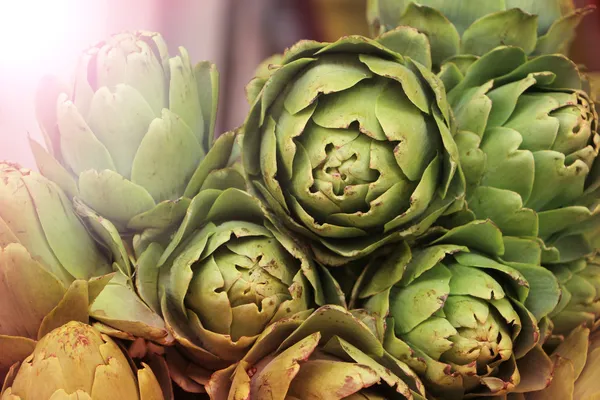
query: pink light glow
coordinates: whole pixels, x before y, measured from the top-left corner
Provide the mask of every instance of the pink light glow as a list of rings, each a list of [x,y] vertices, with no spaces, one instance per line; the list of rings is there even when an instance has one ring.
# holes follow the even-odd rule
[[[68,82],[72,75],[79,53],[84,49],[112,33],[128,29],[158,29],[156,13],[159,0],[0,0],[0,160],[16,161],[26,167],[36,168],[27,143],[27,134],[43,143],[42,135],[35,119],[34,108],[34,96],[39,80],[46,74],[56,75]]]

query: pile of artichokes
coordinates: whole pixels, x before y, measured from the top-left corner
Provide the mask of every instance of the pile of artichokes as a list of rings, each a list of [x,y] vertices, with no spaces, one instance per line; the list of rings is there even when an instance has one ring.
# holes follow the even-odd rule
[[[117,399],[163,400],[197,398],[232,400],[426,399],[589,400],[600,398],[600,149],[599,119],[600,79],[569,59],[567,53],[578,23],[589,11],[560,0],[447,1],[369,0],[367,14],[374,38],[348,35],[331,44],[305,40],[266,60],[246,88],[250,111],[242,127],[216,136],[215,131],[220,76],[210,61],[193,65],[185,48],[173,57],[159,33],[137,32],[117,34],[83,52],[71,86],[48,76],[40,84],[35,107],[45,143],[30,142],[39,173],[8,162],[0,162],[0,376],[2,400]]]

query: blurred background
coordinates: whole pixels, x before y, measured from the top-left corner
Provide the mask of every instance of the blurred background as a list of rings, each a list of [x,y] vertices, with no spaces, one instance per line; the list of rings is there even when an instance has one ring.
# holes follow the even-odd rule
[[[194,61],[210,60],[216,63],[221,74],[221,93],[217,129],[221,132],[237,127],[242,123],[248,108],[245,98],[244,87],[252,77],[259,62],[268,56],[282,51],[300,39],[331,41],[348,34],[368,34],[364,13],[367,0],[0,0],[0,158],[18,162],[26,167],[36,168],[27,144],[27,134],[42,142],[42,138],[34,114],[34,95],[38,82],[43,75],[54,74],[66,81],[70,79],[80,51],[109,35],[120,31],[141,29],[159,31],[164,35],[173,54],[177,45],[186,47]],[[573,47],[573,57],[593,70],[600,70],[600,10],[584,20],[580,30],[580,41]],[[600,0],[576,0],[579,6],[595,3],[600,6]]]

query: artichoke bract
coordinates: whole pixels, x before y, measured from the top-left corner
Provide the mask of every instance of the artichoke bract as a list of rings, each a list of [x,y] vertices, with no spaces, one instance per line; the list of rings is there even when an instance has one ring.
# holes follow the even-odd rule
[[[50,158],[37,143],[31,143],[41,172],[61,183],[70,194],[79,198],[103,217],[108,219],[122,231],[164,227],[180,221],[190,200],[199,190],[207,168],[202,162],[212,144],[218,93],[218,74],[214,65],[204,61],[192,67],[187,51],[180,46],[178,56],[169,57],[166,44],[160,34],[147,32],[117,34],[91,48],[81,56],[73,88],[69,90],[62,88],[49,78],[41,83],[37,101],[37,114],[46,139],[46,146],[55,159]]]
[[[572,0],[541,0],[537,1],[523,0],[500,0],[482,1],[475,4],[467,0],[440,1],[436,0],[368,0],[367,11],[367,18],[374,35],[382,34],[400,25],[415,27],[429,38],[434,66],[438,67],[445,59],[461,54],[482,55],[500,45],[508,45],[521,47],[529,54],[566,53],[575,35],[575,29],[583,17],[591,11],[593,7],[576,9]]]
[[[599,207],[587,204],[577,204],[583,196],[594,193],[600,185],[597,158],[600,146],[600,136],[598,132],[598,116],[575,64],[562,55],[543,55],[529,60],[522,49],[502,46],[495,49],[479,58],[464,58],[447,61],[442,68],[441,76],[445,83],[458,127],[456,139],[461,155],[461,163],[467,182],[467,201],[469,209],[479,219],[492,219],[508,237],[540,237],[545,245],[541,258],[543,263],[569,262],[592,253],[593,249],[583,235],[586,223],[591,228],[597,225]]]
[[[140,293],[148,298],[147,303],[160,305],[166,324],[191,361],[208,370],[222,368],[241,359],[266,326],[278,320],[326,303],[343,304],[341,292],[325,269],[315,264],[295,242],[274,226],[258,201],[240,188],[231,187],[224,189],[204,189],[193,199],[182,225],[165,251],[155,253],[160,257],[157,262],[139,263],[139,275],[148,276],[160,265],[158,284],[150,279],[141,280],[138,284]],[[151,257],[153,244],[146,254]]]
[[[425,399],[425,391],[417,376],[406,364],[391,357],[367,327],[342,307],[328,305],[318,309],[311,314],[282,320],[267,328],[244,358],[237,364],[213,374],[207,386],[207,391],[214,400],[271,399],[414,399]]]
[[[111,264],[105,254],[102,253],[82,222],[75,213],[68,198],[58,186],[38,173],[25,169],[13,164],[0,163],[0,246],[6,246],[11,243],[17,243],[25,247],[34,259],[39,260],[46,270],[66,286],[77,279],[86,280],[112,272]]]
[[[490,221],[475,221],[449,231],[441,230],[424,243],[394,247],[376,256],[363,268],[358,268],[359,276],[352,290],[350,307],[364,310],[373,316],[376,334],[383,338],[384,346],[393,356],[408,364],[421,375],[429,391],[440,399],[459,399],[481,395],[501,395],[508,392],[520,392],[543,389],[551,371],[552,364],[541,348],[540,341],[547,336],[548,316],[559,301],[560,292],[557,280],[551,272],[540,266],[502,261],[503,245],[501,232]]]
[[[600,319],[600,259],[597,255],[593,257],[585,258],[563,264],[548,265],[547,268],[553,272],[560,283],[562,295],[561,300],[555,309],[550,315],[554,326],[551,334],[565,336],[579,325],[585,325],[591,329]]]
[[[276,214],[286,227],[309,240],[318,260],[328,265],[338,265],[366,255],[386,243],[422,233],[441,215],[458,202],[463,193],[463,177],[458,166],[458,155],[450,125],[450,112],[441,81],[425,66],[431,63],[426,37],[409,28],[400,28],[381,39],[382,43],[358,36],[345,37],[334,43],[300,42],[285,52],[277,66],[271,66],[269,79],[257,78],[264,85],[254,101],[244,127],[243,158],[245,170],[261,198]]]
[[[598,378],[598,368],[600,368],[600,332],[590,332],[590,328],[579,326],[572,331],[561,345],[552,352],[551,357],[554,363],[553,378],[546,389],[526,393],[523,399],[528,400],[551,400],[555,399],[576,400],[593,400],[600,397],[600,382]]]
[[[32,354],[13,367],[4,384],[1,400],[33,400],[70,399],[159,400],[164,398],[160,384],[151,369],[147,366],[137,371],[137,377],[118,345],[107,336],[101,334],[88,325],[78,322],[70,322],[50,332],[38,342]]]

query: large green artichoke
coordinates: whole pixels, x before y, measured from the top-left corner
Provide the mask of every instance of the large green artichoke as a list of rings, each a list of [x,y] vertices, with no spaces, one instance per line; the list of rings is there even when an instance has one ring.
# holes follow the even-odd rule
[[[311,314],[282,320],[268,327],[241,361],[237,364],[213,374],[207,386],[208,393],[214,400],[279,399],[298,400],[302,399],[357,400],[409,399],[414,400],[425,399],[424,387],[412,370],[404,363],[391,357],[383,348],[381,344],[365,325],[341,307],[329,305],[320,308]]]
[[[77,197],[103,217],[108,219],[121,231],[164,227],[180,221],[190,200],[198,192],[208,167],[202,162],[212,144],[218,93],[218,76],[215,66],[203,61],[193,68],[186,50],[179,47],[180,54],[170,58],[163,38],[158,33],[136,32],[115,35],[86,51],[81,57],[72,89],[61,88],[52,78],[43,81],[38,94],[37,107],[38,118],[46,137],[46,146],[55,159],[49,157],[37,143],[31,143],[41,172],[62,185],[69,194]]]
[[[137,371],[137,378],[127,359],[117,344],[107,336],[101,334],[88,325],[78,322],[70,322],[46,334],[37,344],[32,354],[19,363],[15,364],[6,379],[0,399],[5,400],[66,400],[70,399],[87,400],[97,399],[114,400],[163,400],[163,392],[158,380],[150,368],[146,366]]]
[[[568,262],[590,254],[594,251],[584,236],[585,227],[591,228],[597,225],[599,207],[590,203],[578,205],[585,195],[595,196],[600,184],[599,162],[595,162],[600,146],[600,136],[598,132],[598,117],[589,96],[583,89],[584,83],[575,64],[562,55],[544,55],[529,60],[523,50],[515,47],[499,47],[479,58],[471,57],[450,60],[443,65],[441,75],[448,91],[448,98],[453,108],[459,131],[455,137],[461,156],[461,162],[467,181],[467,200],[470,211],[479,219],[491,218],[508,237],[540,237],[546,244],[541,258],[543,263]],[[510,253],[520,253],[518,241],[512,239]],[[518,254],[509,256],[518,258]]]
[[[449,210],[463,194],[463,177],[458,167],[458,154],[450,126],[450,114],[441,82],[427,68],[431,61],[426,37],[409,28],[401,28],[381,38],[381,43],[358,36],[345,37],[334,43],[299,42],[281,57],[279,65],[271,66],[269,77],[260,76],[249,87],[256,92],[256,82],[263,85],[254,102],[246,122],[243,146],[244,166],[259,195],[274,211],[283,224],[309,241],[318,260],[329,265],[338,265],[366,255],[386,243],[422,233],[441,215]]]
[[[505,45],[521,47],[529,54],[566,53],[575,35],[575,29],[581,20],[592,8],[575,9],[572,0],[482,0],[477,2],[466,0],[368,0],[367,17],[373,34],[378,35],[401,25],[414,27],[428,36],[431,46],[431,50],[434,66],[439,67],[443,61],[451,57],[462,54],[482,55],[500,45]]]
[[[366,268],[359,265],[360,274],[352,291],[351,306],[374,316],[373,328],[384,341],[384,347],[394,356],[410,365],[421,374],[428,390],[440,399],[460,399],[467,397],[498,395],[509,392],[523,392],[543,389],[551,371],[551,363],[539,345],[541,340],[547,336],[547,317],[559,301],[560,293],[558,283],[552,273],[541,266],[506,262],[500,258],[504,249],[501,232],[488,221],[475,221],[450,231],[430,232],[432,236],[424,243],[416,243],[411,249],[406,245],[396,246],[371,259]]]
[[[189,360],[207,370],[217,370],[240,360],[268,325],[278,320],[326,303],[343,304],[341,292],[326,270],[314,263],[298,245],[274,226],[258,201],[240,188],[231,187],[224,189],[204,189],[193,199],[183,222],[164,252],[158,243],[151,244],[143,255],[138,266],[138,290],[148,304],[162,311],[167,326]]]

